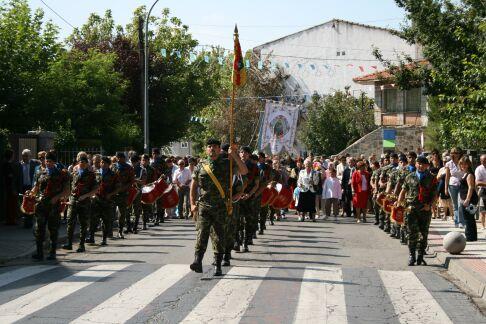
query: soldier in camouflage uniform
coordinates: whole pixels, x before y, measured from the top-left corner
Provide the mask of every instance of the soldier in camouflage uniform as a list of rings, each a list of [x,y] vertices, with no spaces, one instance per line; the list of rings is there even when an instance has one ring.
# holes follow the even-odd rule
[[[388,177],[389,179],[387,184],[386,193],[389,196],[394,196],[396,200],[397,199],[397,195],[395,194],[395,190],[398,180],[398,175],[401,169],[401,166],[400,157],[397,158],[398,163],[396,167],[392,168],[388,173]],[[400,238],[400,236],[399,225],[391,219],[391,214],[388,214],[388,218],[390,219],[390,237],[396,238]],[[406,160],[405,156],[402,158]]]
[[[421,156],[416,159],[416,171],[407,175],[403,184],[397,204],[400,205],[405,201],[410,209],[408,217],[408,230],[409,236],[408,241],[409,253],[409,266],[414,266],[416,261],[418,265],[426,265],[424,258],[425,250],[427,246],[428,233],[431,219],[431,209],[437,198],[437,183],[436,178],[432,175],[428,169],[429,165],[427,158]],[[416,258],[416,251],[418,247],[418,254]]]
[[[157,148],[152,149],[152,161],[150,166],[154,169],[155,173],[154,177],[157,179],[161,177],[164,179],[166,179],[165,173],[167,173],[167,168],[165,160],[160,154],[160,150]],[[158,226],[164,222],[164,215],[165,211],[162,205],[162,200],[160,197],[155,203],[156,211],[154,217],[154,222],[152,226]]]
[[[393,152],[390,156],[390,162],[387,166],[383,167],[380,175],[380,185],[385,193],[386,192],[391,173],[398,167],[398,154]],[[382,221],[384,226],[383,230],[387,233],[391,232],[391,227],[390,214],[386,213],[382,206],[380,214],[380,221]],[[380,227],[381,229],[381,224]]]
[[[375,217],[375,221],[374,225],[379,225],[380,213],[380,207],[376,201],[377,196],[378,192],[378,187],[379,171],[380,165],[379,167],[379,162],[375,161],[372,165],[372,170],[373,170],[370,183],[373,189],[372,206]]]
[[[117,176],[110,167],[112,161],[107,157],[102,157],[101,162],[101,167],[97,175],[99,186],[98,190],[92,202],[92,216],[90,224],[90,234],[93,239],[94,244],[94,235],[100,218],[102,222],[102,242],[99,244],[103,246],[107,244],[107,239],[112,233],[112,222],[115,211],[114,203],[112,198],[116,194],[119,187],[119,184]]]
[[[259,193],[259,197],[261,197],[261,194],[266,187],[270,186],[274,189],[276,185],[281,179],[280,171],[273,168],[273,162],[271,159],[267,159],[265,164],[266,164],[265,168],[262,173],[262,183],[260,187]],[[274,217],[276,212],[271,206],[267,205],[262,207],[260,213],[260,234],[263,234],[263,230],[265,229],[265,223],[268,218],[273,226],[274,221]]]
[[[385,157],[383,161],[383,166],[378,169],[376,174],[375,181],[375,186],[377,189],[377,196],[386,190],[386,179],[383,174],[384,170],[389,167],[390,160],[389,156],[385,156]],[[379,228],[383,230],[384,228],[385,230],[385,221],[386,215],[383,211],[381,207],[378,205],[379,209]]]
[[[63,245],[63,249],[72,250],[72,245],[74,230],[76,223],[76,218],[80,226],[80,240],[77,252],[85,252],[85,243],[88,227],[88,223],[90,218],[91,206],[90,198],[95,194],[98,189],[98,184],[95,173],[89,168],[87,156],[83,156],[79,158],[77,168],[72,172],[71,187],[71,193],[69,199],[69,204],[67,214],[67,243]]]
[[[69,176],[66,170],[61,170],[56,167],[56,157],[54,153],[50,152],[45,156],[46,168],[42,168],[35,174],[34,187],[30,194],[36,198],[35,219],[34,233],[37,251],[31,257],[42,262],[44,256],[43,249],[43,244],[45,239],[46,227],[48,228],[51,242],[50,251],[47,260],[56,260],[56,250],[58,235],[58,231],[60,223],[60,205],[59,200],[68,194],[69,190]]]
[[[135,185],[137,188],[137,194],[132,204],[131,209],[132,219],[134,220],[132,228],[127,228],[127,232],[131,231],[135,234],[139,233],[138,232],[138,226],[141,214],[142,214],[141,189],[146,182],[147,176],[145,172],[145,168],[142,167],[140,161],[140,157],[134,154],[131,159],[132,166],[134,170],[135,181]]]
[[[149,155],[145,154],[144,154],[142,158],[142,166],[146,175],[146,179],[145,184],[149,184],[152,183],[157,180],[156,172],[154,168],[150,165],[150,159]],[[146,204],[142,203],[142,220],[143,224],[142,229],[145,230],[147,229],[147,224],[152,216],[153,215],[154,205],[152,204]]]
[[[213,230],[211,237],[216,261],[215,276],[222,276],[222,271],[221,267],[224,251],[225,253],[224,238],[224,229],[228,212],[229,185],[230,179],[230,160],[220,155],[221,151],[221,145],[220,141],[213,139],[207,140],[206,151],[208,158],[202,161],[196,168],[193,173],[193,180],[191,184],[190,196],[191,202],[191,209],[194,213],[198,211],[197,224],[197,235],[195,249],[195,257],[194,262],[190,265],[190,269],[200,274],[202,271],[202,262],[212,228]],[[239,159],[233,148],[229,148],[229,157],[233,159],[234,163],[233,165],[238,167],[239,174],[244,175],[247,173],[247,169],[243,162]],[[216,180],[214,182],[210,175],[211,171]],[[198,187],[200,191],[199,197],[196,201]],[[221,192],[216,183],[220,183]],[[208,168],[210,172],[206,171]]]
[[[397,197],[399,195],[404,182],[407,175],[411,172],[409,168],[408,159],[401,157],[400,159],[401,163],[400,167],[398,171],[394,193]],[[399,233],[400,241],[402,245],[407,245],[407,218],[408,213],[405,211],[403,223],[399,228]]]
[[[253,237],[258,223],[258,219],[255,213],[255,194],[259,187],[260,178],[259,175],[259,170],[256,164],[251,159],[251,149],[246,146],[240,149],[240,157],[242,161],[246,166],[248,170],[244,187],[244,191],[245,195],[242,196],[239,206],[240,218],[241,223],[244,224],[243,252],[249,252],[248,246],[253,244]]]
[[[127,202],[128,196],[128,192],[130,188],[133,184],[135,180],[135,176],[133,168],[128,164],[127,165],[125,155],[122,151],[117,154],[117,162],[112,165],[112,169],[117,176],[120,184],[120,187],[117,194],[114,198],[115,206],[117,206],[119,210],[118,229],[118,238],[124,239],[123,230],[125,223],[129,229],[130,227],[130,214],[128,208]]]

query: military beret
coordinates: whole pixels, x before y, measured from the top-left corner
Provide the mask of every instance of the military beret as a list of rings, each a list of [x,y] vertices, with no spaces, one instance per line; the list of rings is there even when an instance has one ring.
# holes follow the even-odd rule
[[[425,164],[429,164],[430,163],[428,159],[427,158],[423,156],[419,156],[416,160],[417,163]]]
[[[206,144],[207,146],[212,145],[216,145],[221,146],[221,142],[219,140],[212,138],[211,138],[207,140]]]

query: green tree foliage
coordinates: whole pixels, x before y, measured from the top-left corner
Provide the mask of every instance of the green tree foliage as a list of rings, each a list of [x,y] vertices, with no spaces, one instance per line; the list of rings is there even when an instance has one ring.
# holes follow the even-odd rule
[[[25,132],[38,127],[39,108],[32,104],[35,99],[33,93],[39,88],[39,80],[47,70],[50,63],[55,61],[61,51],[61,47],[57,40],[57,29],[51,22],[43,23],[44,16],[42,10],[31,11],[26,0],[12,0],[8,2],[0,1],[0,128],[5,128],[15,132]]]
[[[424,55],[430,64],[417,66],[412,69],[404,68],[403,63],[399,66],[389,64],[393,69],[398,85],[405,88],[419,84],[423,84],[434,105],[433,120],[431,127],[435,127],[436,137],[442,146],[450,146],[455,145],[471,148],[485,148],[486,136],[486,6],[483,0],[395,0],[398,5],[406,11],[409,24],[405,25],[400,35],[411,43],[418,43],[422,45]]]
[[[357,140],[371,131],[376,128],[373,118],[373,110],[371,109],[373,101],[362,93],[360,97],[356,98],[344,91],[339,91],[331,95],[325,96],[314,95],[311,103],[307,109],[307,118],[301,128],[299,136],[302,141],[312,153],[329,155],[338,153]]]

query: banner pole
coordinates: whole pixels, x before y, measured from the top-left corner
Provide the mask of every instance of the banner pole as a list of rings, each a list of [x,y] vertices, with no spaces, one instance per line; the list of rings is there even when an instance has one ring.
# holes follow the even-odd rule
[[[230,141],[230,146],[233,150],[234,138],[234,111],[235,99],[236,87],[234,83],[233,82],[232,87],[231,103],[230,108],[230,138],[229,143]],[[233,185],[232,187],[233,179],[233,160],[234,159],[230,158],[230,167],[229,196],[229,204],[232,204],[233,198],[232,200],[233,194]]]

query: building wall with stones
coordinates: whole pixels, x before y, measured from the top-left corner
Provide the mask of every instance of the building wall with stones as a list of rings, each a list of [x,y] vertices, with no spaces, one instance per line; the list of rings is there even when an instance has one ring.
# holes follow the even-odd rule
[[[378,157],[383,153],[392,150],[383,148],[383,130],[391,128],[381,127],[369,133],[349,146],[344,150],[339,153],[339,155],[343,155],[348,154],[352,156],[358,156],[363,154],[367,157],[374,154]],[[416,151],[418,147],[422,147],[424,127],[408,126],[391,127],[396,131],[396,145],[395,152],[401,152]]]

